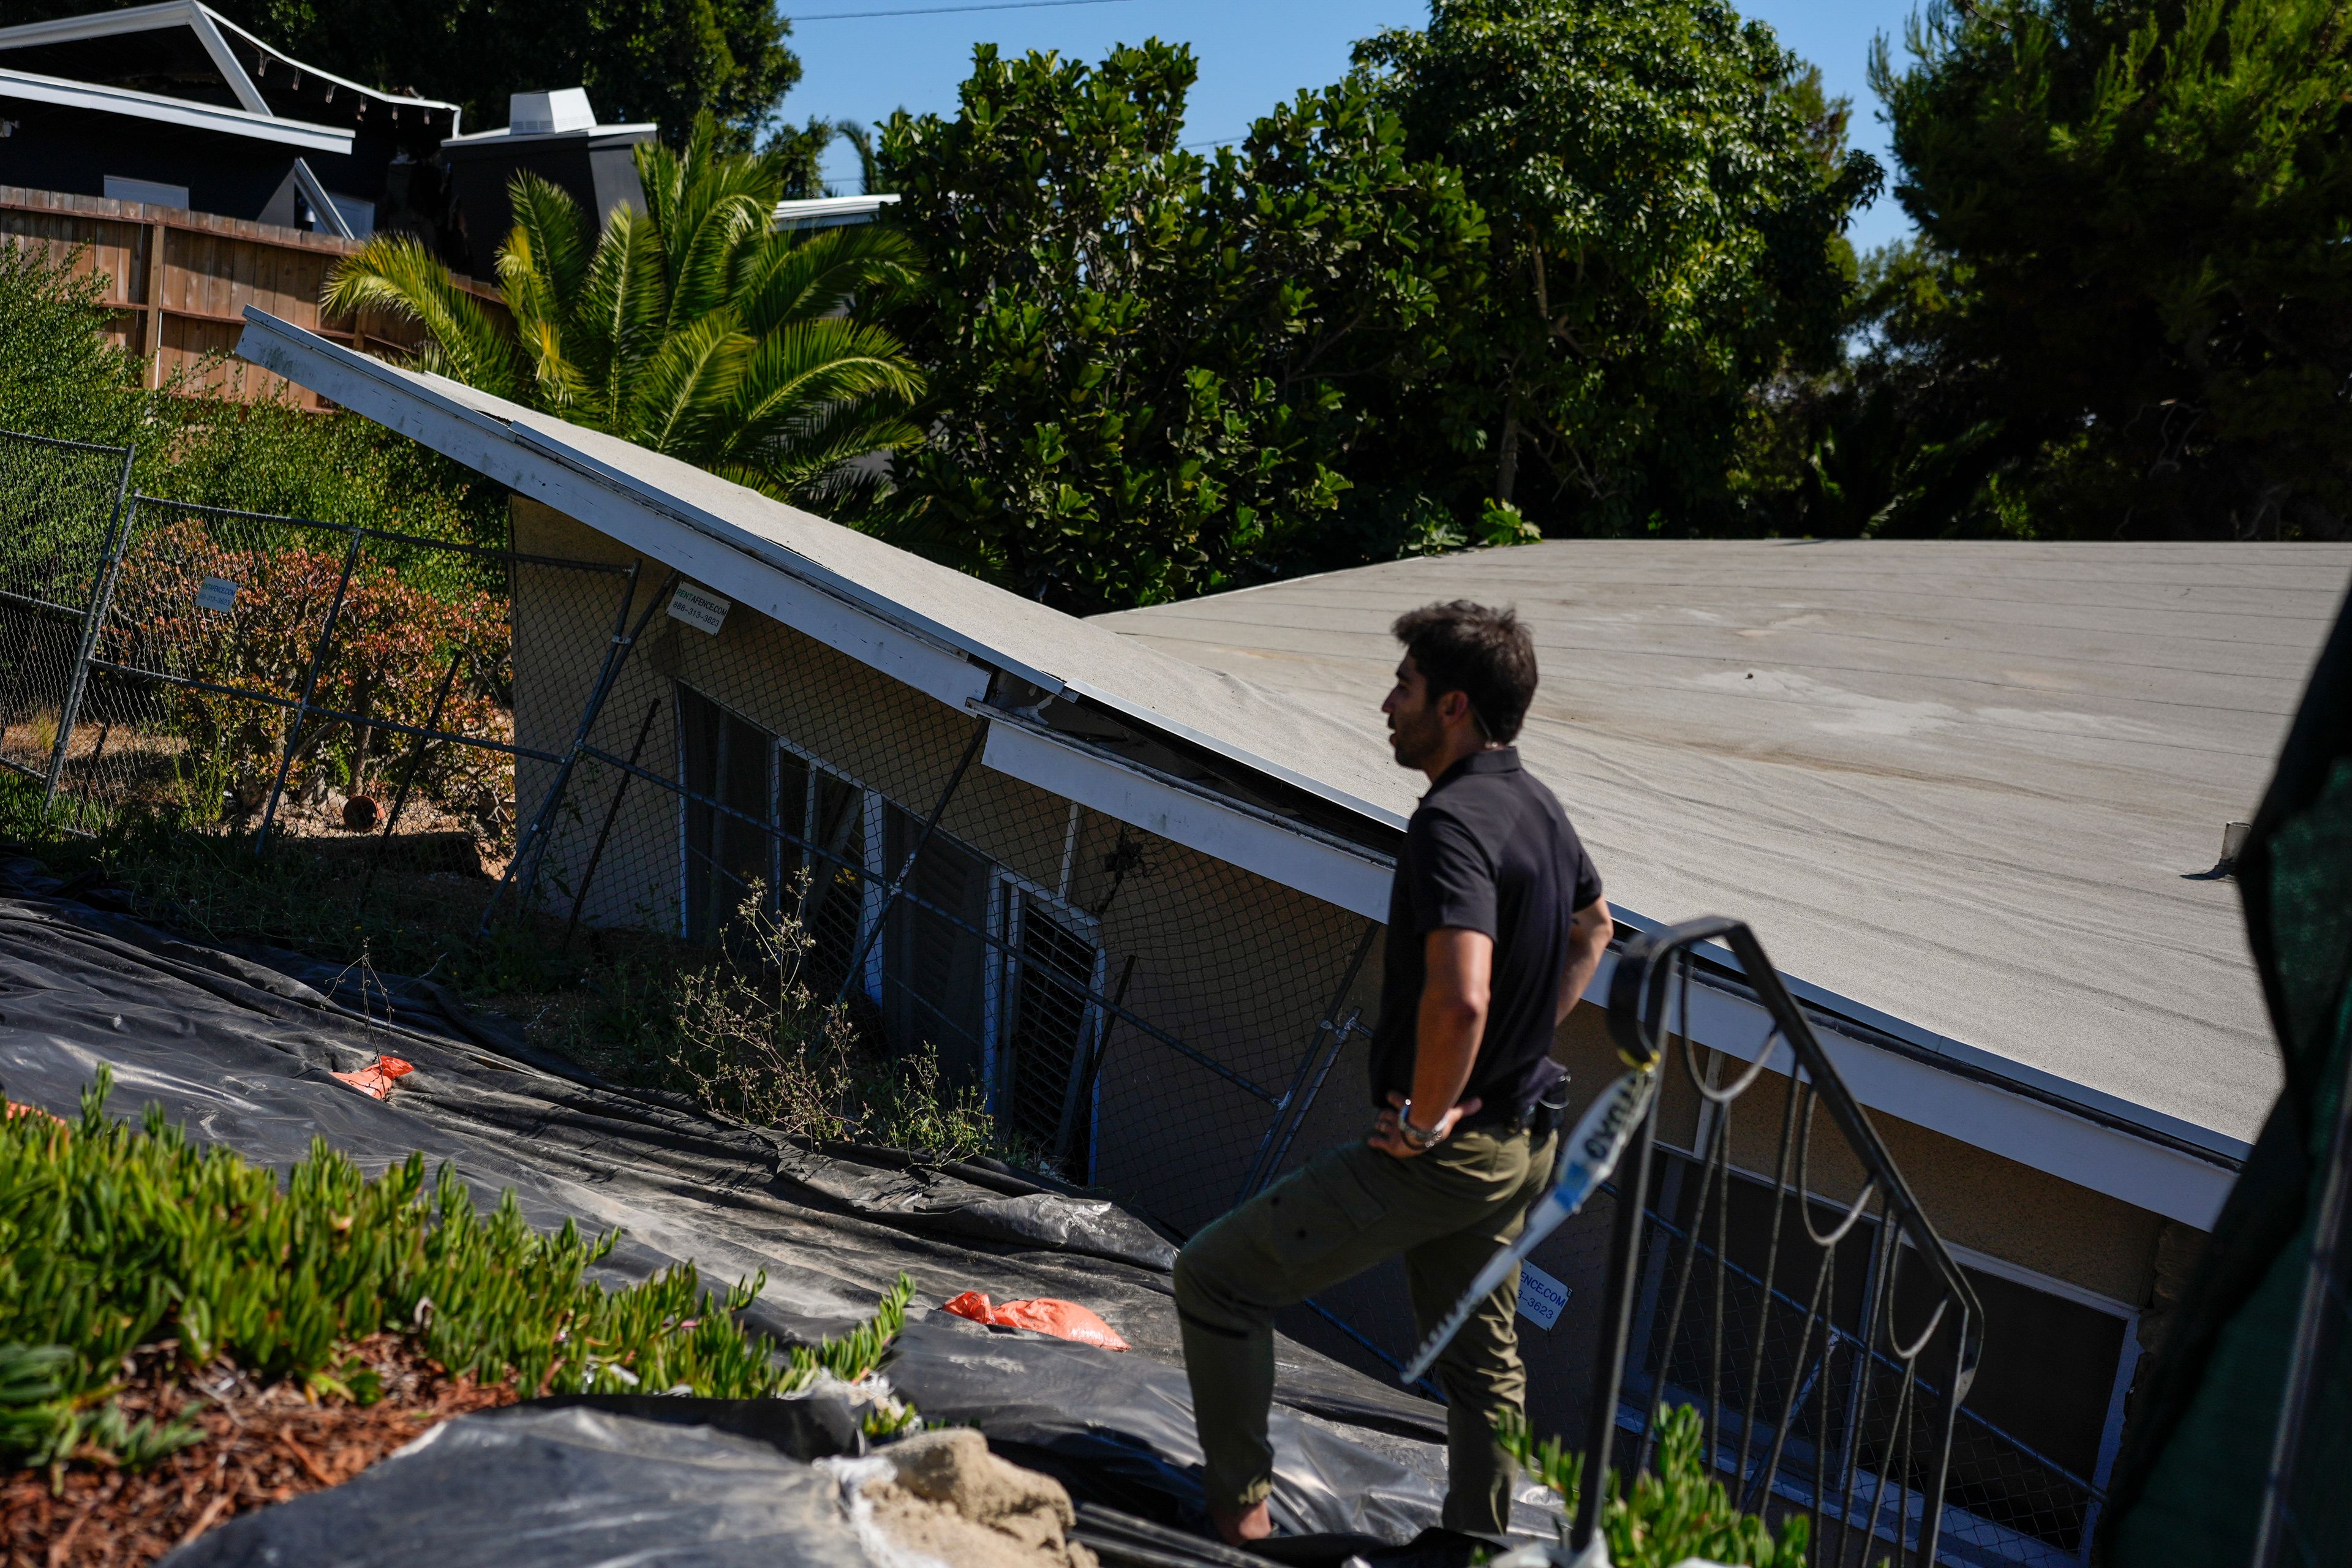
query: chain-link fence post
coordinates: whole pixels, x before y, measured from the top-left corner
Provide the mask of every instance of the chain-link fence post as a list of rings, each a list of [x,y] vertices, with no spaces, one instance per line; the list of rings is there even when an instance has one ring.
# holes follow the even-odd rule
[[[127,502],[136,447],[125,447],[105,548],[94,576],[58,726],[58,732],[44,784],[42,806],[44,816],[51,809],[60,780],[80,704],[87,688],[89,668],[120,565],[134,507]]]
[[[289,722],[288,738],[255,839],[255,854],[260,854],[266,847],[301,736],[319,675],[328,653],[365,535],[363,530],[353,525],[337,584]]]
[[[1334,1021],[1354,985],[1374,939],[1381,929],[1381,923],[1369,921],[1330,1002],[1318,1022],[1297,1069],[1273,1112],[1252,1161],[1245,1171],[1234,1200],[1236,1206],[1269,1181],[1290,1141],[1279,1138],[1286,1123],[1293,1132],[1304,1120],[1320,1089],[1324,1078],[1316,1075],[1309,1089],[1310,1075],[1328,1047],[1334,1060],[1345,1043],[1354,1017],[1347,1025],[1335,1026]],[[1308,1089],[1304,1103],[1299,1102],[1302,1089]]]
[[[530,826],[518,839],[516,854],[507,866],[483,912],[478,934],[488,935],[500,900],[529,854],[530,866],[522,875],[516,907],[527,912],[544,854],[550,825],[563,798],[606,699],[625,660],[656,614],[683,580],[683,574],[674,570],[632,626],[628,617],[639,569],[632,566],[603,665],[556,774]]]

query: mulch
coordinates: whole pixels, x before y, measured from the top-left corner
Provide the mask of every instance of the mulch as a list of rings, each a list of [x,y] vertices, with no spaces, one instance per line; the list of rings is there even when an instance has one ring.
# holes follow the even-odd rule
[[[352,1352],[381,1378],[383,1397],[364,1406],[330,1396],[313,1400],[295,1381],[260,1384],[224,1361],[191,1374],[178,1364],[176,1345],[153,1346],[136,1359],[119,1401],[128,1417],[188,1418],[205,1433],[204,1439],[141,1472],[125,1471],[91,1454],[79,1455],[56,1475],[47,1469],[0,1473],[0,1563],[9,1568],[111,1568],[151,1563],[227,1519],[345,1481],[446,1418],[515,1401],[511,1385],[478,1386],[468,1377],[451,1378],[399,1336],[384,1334],[360,1342]]]

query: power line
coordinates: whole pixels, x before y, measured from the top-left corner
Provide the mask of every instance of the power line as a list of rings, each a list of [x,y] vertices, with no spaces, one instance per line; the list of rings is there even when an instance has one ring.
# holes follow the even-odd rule
[[[1120,3],[1126,0],[992,0],[993,3],[943,5],[878,11],[804,15],[787,17],[793,23],[823,20],[877,18]]]

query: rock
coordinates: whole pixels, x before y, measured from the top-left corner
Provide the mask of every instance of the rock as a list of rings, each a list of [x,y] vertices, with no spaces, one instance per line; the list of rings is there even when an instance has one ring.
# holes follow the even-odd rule
[[[882,1531],[899,1547],[966,1568],[1097,1568],[1091,1551],[1068,1540],[1076,1514],[1061,1483],[994,1457],[979,1430],[951,1427],[919,1434],[880,1450],[877,1457],[891,1462],[895,1479],[867,1482],[862,1493]]]

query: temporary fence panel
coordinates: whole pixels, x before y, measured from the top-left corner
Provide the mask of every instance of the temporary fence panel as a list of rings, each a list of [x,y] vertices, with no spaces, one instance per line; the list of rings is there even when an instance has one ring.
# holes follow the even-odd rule
[[[517,742],[518,721],[536,705],[567,703],[574,728],[614,650],[593,639],[550,637],[542,647],[517,638],[507,610],[517,594],[545,579],[617,616],[635,583],[631,567],[560,560],[304,519],[256,514],[138,496],[132,501],[119,561],[100,604],[80,710],[61,759],[68,823],[91,826],[127,808],[166,806],[197,820],[305,837],[424,829],[494,846],[509,831],[515,763],[561,759]],[[329,810],[336,795],[368,802],[374,809]],[[533,671],[519,690],[517,667]]]
[[[991,770],[978,758],[986,726],[1016,715],[957,712],[784,626],[688,584],[647,581],[625,637],[630,648],[558,795],[559,768],[525,768],[518,807],[530,823],[503,914],[578,926],[651,929],[695,944],[718,942],[747,899],[801,932],[803,979],[899,1051],[931,1050],[946,1082],[984,1092],[1000,1121],[1030,1152],[1189,1233],[1222,1213],[1310,1087],[1365,947],[1367,923],[1355,916]],[[576,609],[519,593],[515,625],[579,624]],[[549,750],[567,740],[547,730],[530,738]]]
[[[68,737],[93,624],[90,608],[100,595],[117,542],[132,456],[131,448],[56,441],[26,435],[0,432],[0,765],[39,780],[51,791]]]

